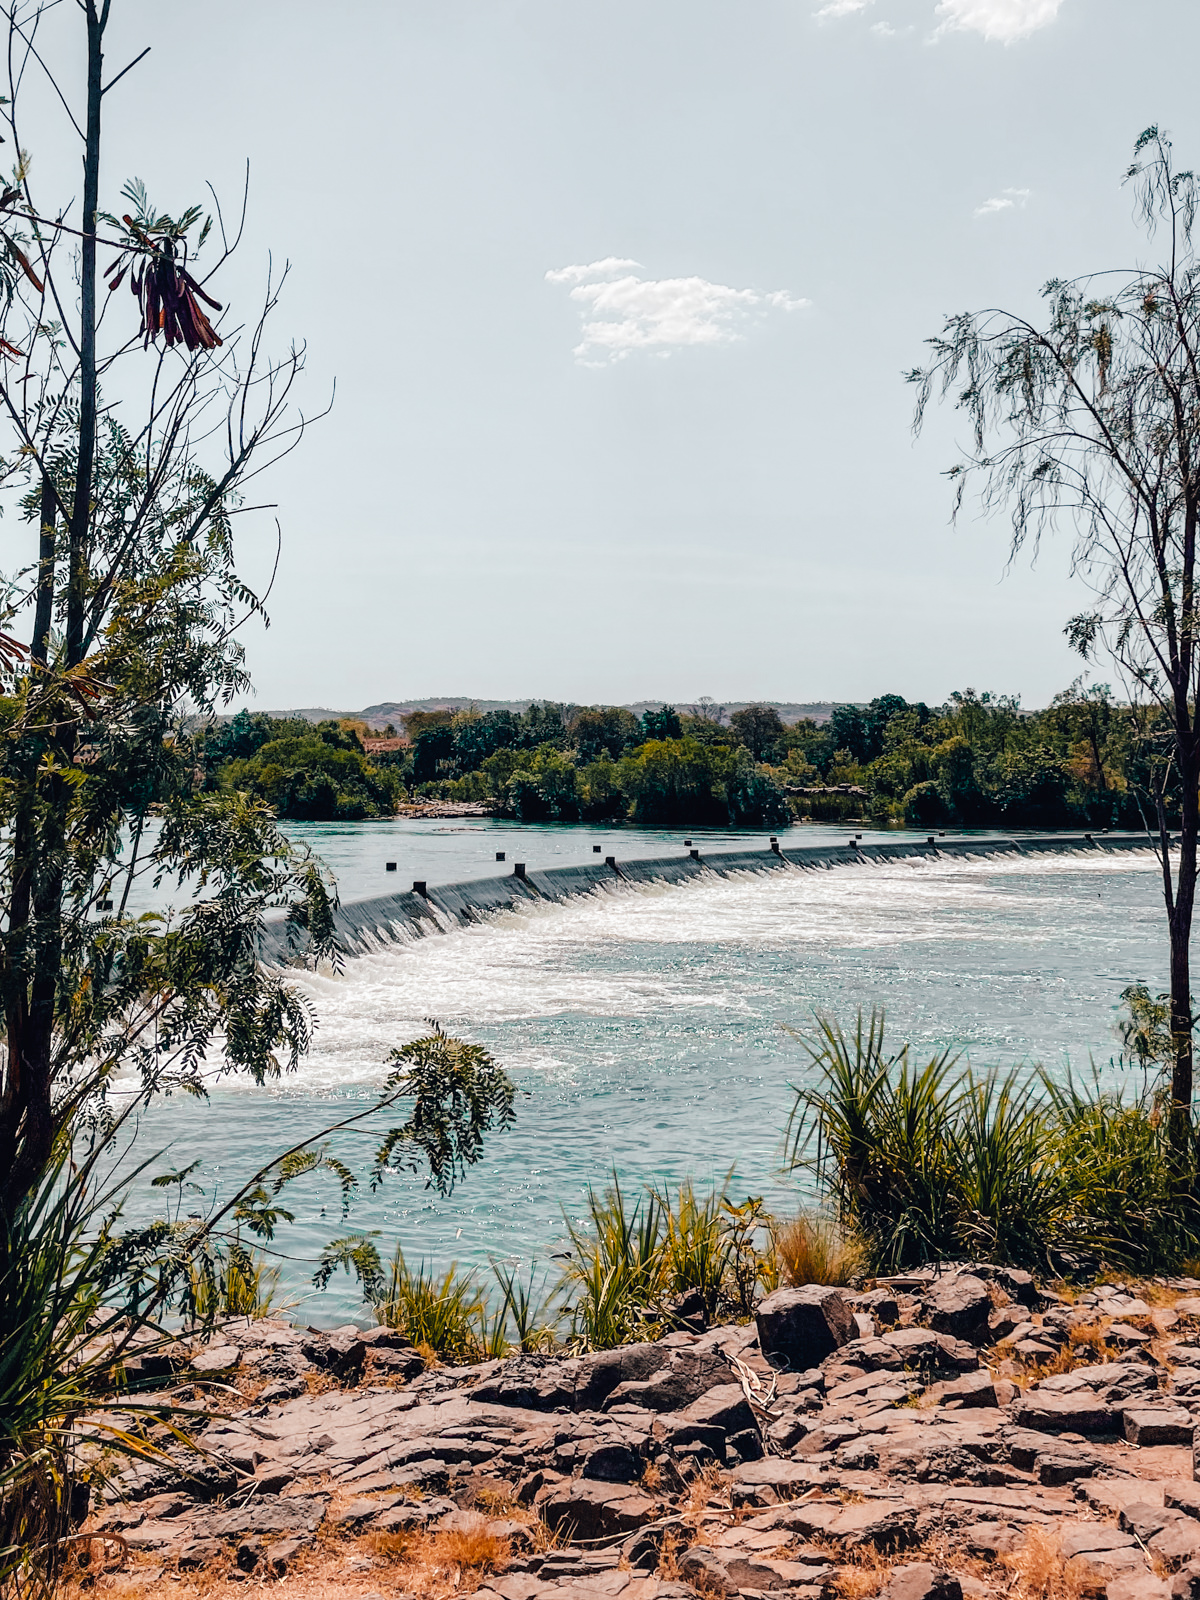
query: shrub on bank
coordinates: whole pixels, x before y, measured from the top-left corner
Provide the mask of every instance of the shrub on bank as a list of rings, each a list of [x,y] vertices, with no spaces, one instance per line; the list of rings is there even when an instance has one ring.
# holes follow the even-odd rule
[[[1181,1161],[1168,1147],[1165,1091],[1146,1079],[1140,1088],[1104,1089],[1096,1075],[1089,1089],[1070,1079],[1063,1087],[1038,1068],[978,1073],[947,1051],[920,1064],[905,1045],[887,1054],[882,1013],[874,1013],[848,1037],[834,1020],[820,1018],[813,1037],[802,1040],[819,1080],[796,1092],[789,1128],[790,1165],[813,1172],[842,1223],[863,1240],[871,1268],[893,1272],[938,1259],[980,1259],[1046,1272],[1076,1272],[1106,1264],[1148,1273],[1170,1270],[1200,1252],[1200,1171],[1195,1140]]]

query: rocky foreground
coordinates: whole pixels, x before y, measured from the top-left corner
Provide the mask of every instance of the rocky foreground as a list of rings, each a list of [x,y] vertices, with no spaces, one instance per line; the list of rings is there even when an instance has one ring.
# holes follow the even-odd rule
[[[299,1578],[308,1569],[346,1581],[321,1593],[475,1594],[478,1600],[659,1600],[697,1595],[954,1600],[1011,1592],[1120,1600],[1200,1600],[1200,1490],[1193,1458],[1193,1420],[1200,1416],[1200,1281],[1094,1289],[1068,1303],[1019,1272],[981,1266],[915,1274],[858,1294],[822,1287],[778,1291],[760,1304],[755,1324],[689,1332],[583,1357],[525,1356],[463,1368],[429,1368],[396,1332],[382,1328],[315,1333],[273,1321],[242,1323],[189,1353],[190,1371],[219,1406],[198,1436],[204,1450],[130,1471],[88,1521],[102,1565],[118,1552],[125,1580],[157,1584],[193,1569],[216,1581]]]

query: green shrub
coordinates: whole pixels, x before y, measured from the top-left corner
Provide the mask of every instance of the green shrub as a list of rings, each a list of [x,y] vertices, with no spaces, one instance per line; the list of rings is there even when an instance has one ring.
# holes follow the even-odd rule
[[[819,1077],[817,1084],[797,1091],[788,1129],[790,1163],[814,1171],[840,1222],[863,1240],[872,1267],[898,1271],[933,1259],[984,1259],[1039,1270],[1073,1270],[1106,1263],[1144,1272],[1167,1270],[1196,1255],[1200,1242],[1200,1187],[1195,1143],[1181,1162],[1169,1149],[1163,1090],[1103,1091],[1096,1076],[1088,1093],[1072,1080],[1059,1086],[1042,1070],[975,1073],[948,1051],[915,1065],[906,1044],[892,1055],[885,1052],[883,1015],[874,1011],[865,1026],[861,1014],[850,1039],[830,1018],[818,1018],[815,1034],[802,1042]]]
[[[460,1273],[454,1262],[440,1278],[422,1262],[415,1270],[409,1265],[400,1246],[396,1247],[383,1295],[373,1303],[378,1321],[403,1333],[415,1346],[427,1349],[440,1359],[463,1362],[475,1358],[480,1342],[474,1326],[485,1312],[480,1285],[474,1273]]]

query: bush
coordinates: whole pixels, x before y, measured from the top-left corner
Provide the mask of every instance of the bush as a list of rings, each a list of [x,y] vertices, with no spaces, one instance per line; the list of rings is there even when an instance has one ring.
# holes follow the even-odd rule
[[[1196,1254],[1200,1241],[1196,1144],[1182,1162],[1169,1149],[1163,1091],[1151,1086],[1134,1093],[1056,1085],[1040,1070],[976,1073],[948,1051],[916,1065],[907,1047],[885,1054],[883,1014],[872,1013],[866,1026],[860,1014],[852,1039],[827,1017],[803,1044],[821,1079],[814,1087],[797,1090],[789,1126],[790,1164],[814,1171],[840,1223],[862,1239],[873,1268],[898,1271],[936,1259],[983,1259],[1039,1270],[1063,1271],[1102,1263],[1145,1272],[1168,1270]]]

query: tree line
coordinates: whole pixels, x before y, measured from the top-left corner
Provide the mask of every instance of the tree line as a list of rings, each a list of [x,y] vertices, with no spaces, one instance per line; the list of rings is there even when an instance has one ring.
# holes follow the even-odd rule
[[[314,724],[241,711],[229,721],[210,725],[200,736],[200,769],[208,789],[250,792],[293,821],[388,816],[402,800],[426,798],[490,803],[502,814],[526,821],[626,820],[673,825],[781,828],[798,819],[839,820],[859,814],[894,826],[1139,827],[1154,778],[1155,742],[1128,707],[1117,704],[1107,686],[1076,683],[1040,711],[1024,712],[1015,697],[967,689],[936,708],[887,693],[865,705],[839,704],[823,725],[807,718],[787,727],[771,705],[750,704],[724,719],[718,707],[688,713],[667,705],[636,717],[623,707],[533,702],[526,711],[416,711],[403,720],[408,745],[369,754],[367,725],[347,719]]]

